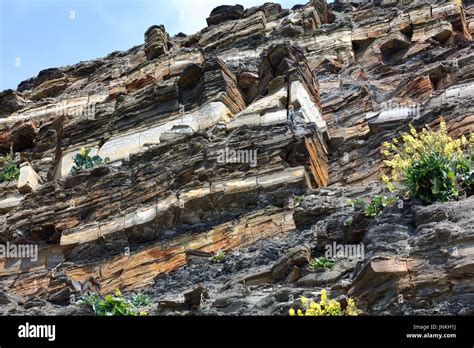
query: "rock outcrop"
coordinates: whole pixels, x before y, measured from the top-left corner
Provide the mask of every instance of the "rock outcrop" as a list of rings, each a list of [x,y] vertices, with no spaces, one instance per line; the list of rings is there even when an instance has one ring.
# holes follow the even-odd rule
[[[169,42],[169,38],[167,34],[163,25],[158,26],[153,26],[148,29],[145,33],[145,44],[144,51],[147,58],[149,60],[156,58],[162,55],[168,51]]]
[[[229,6],[231,5],[222,5],[212,10],[210,16],[206,19],[208,26],[215,25],[219,24],[228,20],[236,20],[242,18],[244,11],[244,7],[241,5]]]
[[[355,215],[351,226],[345,222],[355,212],[347,200],[380,192],[381,144],[398,136],[411,123],[417,128],[437,125],[441,116],[446,120],[450,134],[456,137],[474,131],[474,57],[471,38],[474,31],[474,8],[470,2],[448,1],[382,1],[379,7],[367,1],[313,1],[289,10],[272,3],[246,9],[239,5],[216,7],[207,19],[208,26],[195,34],[169,37],[163,26],[152,26],[145,32],[145,44],[95,60],[41,71],[38,76],[21,83],[16,90],[0,92],[0,153],[13,153],[21,169],[19,180],[0,184],[0,243],[38,246],[37,258],[0,257],[0,299],[3,314],[75,314],[79,310],[67,300],[88,291],[104,293],[141,289],[152,295],[157,305],[156,313],[253,314],[286,314],[296,298],[327,288],[331,297],[342,299],[352,295],[366,314],[472,314],[474,299],[472,198],[426,206],[411,200],[387,209],[374,220]],[[332,245],[364,245],[364,254],[358,259],[340,258],[331,271],[309,272],[307,266],[310,258],[323,255],[325,247]],[[91,148],[90,155],[109,159],[104,165],[72,174],[74,158],[82,148]],[[223,263],[210,264],[208,257],[221,250],[227,252]]]

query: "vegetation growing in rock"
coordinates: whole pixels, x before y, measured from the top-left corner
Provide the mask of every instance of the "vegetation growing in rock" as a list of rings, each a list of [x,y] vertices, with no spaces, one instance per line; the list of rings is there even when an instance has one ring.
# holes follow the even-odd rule
[[[147,306],[151,304],[152,303],[151,299],[148,295],[140,293],[138,293],[133,295],[131,301],[134,306],[137,307]]]
[[[373,217],[379,214],[384,208],[388,206],[392,206],[397,200],[397,198],[398,197],[389,195],[390,196],[382,195],[375,195],[371,197],[371,200],[369,204],[365,206],[364,211],[365,215],[369,217]]]
[[[364,206],[365,205],[365,201],[361,198],[357,198],[349,200],[350,205],[355,208],[359,208]]]
[[[351,216],[349,217],[344,221],[344,225],[347,226],[352,226],[353,222],[353,217]]]
[[[139,310],[139,307],[145,306],[150,304],[151,300],[148,296],[140,294],[136,295],[130,300],[125,299],[118,288],[113,295],[107,295],[102,298],[97,294],[85,295],[77,304],[90,305],[96,316],[145,316],[149,314],[143,310]]]
[[[102,165],[108,162],[109,158],[107,157],[104,159],[97,155],[93,156],[90,156],[91,148],[81,148],[80,152],[73,157],[74,165],[71,169],[71,173],[78,173],[83,170],[92,168],[97,166]]]
[[[304,201],[304,197],[303,195],[301,196],[293,196],[293,205],[296,207],[300,205],[302,205],[300,204]]]
[[[12,156],[8,155],[0,159],[0,168],[1,166],[0,175],[0,183],[3,182],[12,181],[18,179],[19,175],[20,175],[20,171],[18,167],[13,161]]]
[[[314,271],[318,269],[319,268],[328,268],[328,269],[333,267],[335,263],[335,261],[329,258],[325,257],[320,257],[322,258],[315,258],[310,261],[308,268],[309,270]]]
[[[297,309],[291,308],[289,311],[290,316],[357,316],[360,312],[357,308],[354,300],[350,297],[347,301],[347,305],[343,308],[340,302],[336,300],[332,299],[328,299],[326,290],[322,288],[321,293],[320,300],[321,301],[317,302],[312,299],[308,299],[305,297],[300,298],[302,308]]]
[[[210,262],[215,263],[219,263],[223,261],[225,257],[225,253],[222,251],[217,251],[213,256],[209,258]]]
[[[474,183],[473,151],[474,133],[470,135],[469,140],[464,136],[454,139],[448,136],[445,120],[441,120],[439,129],[435,132],[427,127],[418,132],[410,124],[410,133],[404,132],[400,143],[396,138],[391,142],[384,142],[382,154],[387,158],[384,162],[389,169],[386,173],[382,175],[382,179],[391,191],[398,190],[408,193],[412,197],[419,198],[426,202],[445,201],[458,197],[461,192],[472,191]]]
[[[374,195],[370,197],[370,202],[366,203],[363,199],[359,198],[351,201],[352,206],[357,209],[362,209],[364,213],[367,217],[374,217],[378,215],[385,207],[392,206],[396,202],[398,198],[392,195]]]

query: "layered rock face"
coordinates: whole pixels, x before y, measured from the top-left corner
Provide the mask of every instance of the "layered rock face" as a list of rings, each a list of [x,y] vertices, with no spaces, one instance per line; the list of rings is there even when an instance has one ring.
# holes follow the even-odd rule
[[[474,306],[472,197],[458,202],[425,206],[411,200],[385,210],[376,220],[358,220],[350,227],[344,223],[353,211],[347,200],[380,192],[381,143],[398,136],[411,123],[420,128],[426,124],[435,126],[443,116],[452,136],[468,135],[474,128],[474,61],[471,38],[474,22],[474,7],[469,2],[441,1],[430,3],[396,1],[375,6],[366,1],[340,1],[329,5],[320,0],[287,10],[273,3],[246,9],[241,6],[219,6],[207,17],[208,26],[196,34],[169,37],[163,25],[153,26],[146,31],[144,44],[97,60],[41,71],[38,76],[0,94],[0,152],[13,154],[21,169],[19,181],[0,184],[0,242],[38,247],[37,258],[0,258],[0,283],[6,298],[3,313],[74,314],[76,309],[68,300],[89,291],[109,293],[118,288],[125,291],[143,289],[154,296],[157,315],[167,311],[218,314],[286,314],[293,298],[327,287],[332,297],[354,296],[366,314],[470,314]],[[331,272],[308,273],[306,264],[332,243],[364,246],[365,253],[361,259],[342,259]],[[84,147],[110,163],[71,175],[74,156]],[[223,264],[209,264],[208,257],[221,249],[229,254]]]

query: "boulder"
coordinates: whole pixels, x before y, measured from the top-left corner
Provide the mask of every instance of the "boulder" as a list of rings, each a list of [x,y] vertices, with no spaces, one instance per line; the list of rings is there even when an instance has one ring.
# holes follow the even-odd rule
[[[341,276],[341,272],[334,270],[329,270],[322,272],[317,272],[311,273],[299,279],[296,283],[297,286],[314,287],[324,287],[335,282]]]
[[[180,295],[163,299],[158,302],[158,310],[167,311],[165,310],[181,311],[194,309],[198,309],[199,306],[203,298],[208,298],[208,294],[206,288],[201,285],[199,285],[180,294]]]
[[[23,194],[26,194],[36,190],[39,184],[41,183],[41,179],[32,167],[29,162],[23,162],[20,166],[20,173],[18,181],[18,191]]]
[[[291,249],[282,257],[276,262],[272,269],[272,279],[276,282],[280,280],[285,279],[290,273],[294,266],[303,266],[308,264],[310,260],[310,251],[308,246],[303,245]]]

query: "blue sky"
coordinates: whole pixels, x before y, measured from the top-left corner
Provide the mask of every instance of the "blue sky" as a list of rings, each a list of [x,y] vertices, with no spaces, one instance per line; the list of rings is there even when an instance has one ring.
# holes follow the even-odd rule
[[[15,89],[20,82],[36,75],[43,69],[67,65],[104,56],[114,51],[127,49],[143,43],[145,29],[154,24],[164,24],[168,32],[173,35],[181,31],[187,34],[193,33],[206,26],[206,18],[214,7],[224,4],[242,4],[245,8],[262,4],[269,0],[236,0],[232,2],[224,0],[0,0],[0,91],[9,88]],[[304,4],[308,0],[276,0],[285,8],[290,8],[296,4]]]

